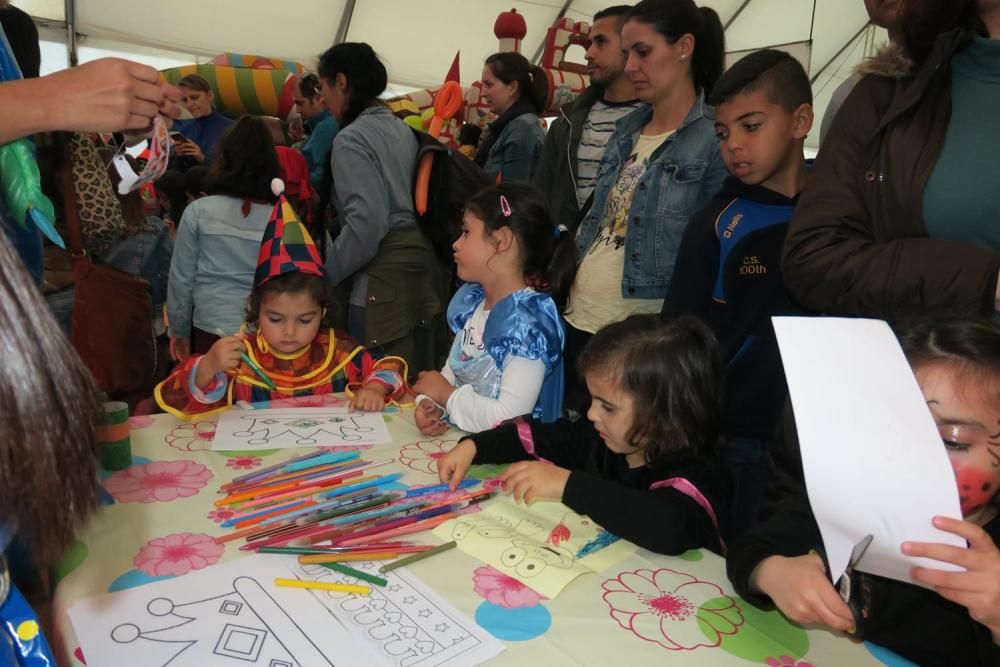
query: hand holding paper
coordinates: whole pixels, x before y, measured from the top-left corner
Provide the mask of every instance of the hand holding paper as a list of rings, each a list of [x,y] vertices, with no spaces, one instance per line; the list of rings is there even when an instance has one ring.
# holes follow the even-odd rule
[[[917,584],[910,571],[914,565],[959,569],[954,565],[931,561],[901,552],[903,539],[965,547],[961,537],[934,529],[929,518],[940,515],[962,517],[955,480],[948,457],[924,397],[893,333],[884,322],[858,319],[777,317],[773,320],[793,404],[810,504],[822,535],[832,581],[837,581],[847,568],[853,548],[870,533],[873,541],[856,569]]]
[[[990,628],[995,641],[1000,640],[1000,551],[986,532],[979,526],[967,521],[960,521],[943,517],[935,517],[934,524],[937,528],[954,534],[969,542],[968,548],[915,542],[903,542],[902,553],[912,556],[919,556],[964,568],[965,571],[951,572],[931,567],[914,567],[913,572],[914,580],[937,591],[941,596],[968,609],[971,617]]]

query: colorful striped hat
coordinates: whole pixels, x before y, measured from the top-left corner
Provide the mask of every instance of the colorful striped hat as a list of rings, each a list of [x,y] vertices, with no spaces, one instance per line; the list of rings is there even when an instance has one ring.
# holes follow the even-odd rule
[[[253,286],[258,287],[270,279],[287,273],[300,272],[325,277],[325,272],[319,252],[311,236],[284,195],[284,183],[279,179],[273,179],[272,188],[279,199],[273,210],[261,244]]]

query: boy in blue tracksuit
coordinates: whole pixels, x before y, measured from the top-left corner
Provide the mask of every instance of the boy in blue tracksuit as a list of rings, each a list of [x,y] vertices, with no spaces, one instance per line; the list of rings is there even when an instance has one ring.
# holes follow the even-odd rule
[[[764,50],[749,55],[730,68],[717,83],[710,101],[715,107],[715,126],[723,159],[731,175],[711,202],[694,216],[685,231],[663,307],[663,314],[688,313],[702,317],[716,333],[727,365],[727,387],[722,429],[726,442],[721,452],[735,478],[733,528],[736,535],[755,523],[763,502],[768,463],[768,451],[787,390],[770,316],[802,313],[785,291],[779,264],[786,230],[807,173],[802,147],[813,120],[810,80],[797,60],[782,51]]]

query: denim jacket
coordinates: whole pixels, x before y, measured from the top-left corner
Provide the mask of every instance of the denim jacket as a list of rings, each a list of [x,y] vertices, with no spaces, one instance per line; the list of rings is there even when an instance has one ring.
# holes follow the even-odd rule
[[[691,216],[705,205],[719,191],[727,173],[722,161],[714,127],[714,110],[700,94],[682,124],[653,154],[646,170],[633,193],[625,242],[625,264],[621,288],[623,298],[652,299],[664,298],[684,231]],[[619,120],[599,166],[593,204],[577,232],[578,259],[583,258],[599,232],[609,194],[619,176],[621,168],[632,152],[637,138],[652,116],[652,107],[645,106]]]
[[[484,168],[492,180],[501,174],[503,181],[519,180],[526,181],[531,179],[541,155],[545,134],[541,127],[538,116],[533,113],[525,113],[511,120],[503,130],[488,155]]]
[[[248,215],[243,214],[243,199],[222,195],[214,195],[199,199],[187,206],[178,226],[167,287],[167,306],[171,337],[190,338],[192,325],[213,335],[220,329],[227,335],[237,332],[244,321],[244,310],[251,291],[262,237],[273,209],[271,204],[251,203]]]

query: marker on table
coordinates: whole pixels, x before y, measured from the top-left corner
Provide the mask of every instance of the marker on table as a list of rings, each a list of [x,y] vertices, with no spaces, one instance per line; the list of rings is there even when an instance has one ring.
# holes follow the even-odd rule
[[[379,568],[379,573],[384,574],[400,567],[406,566],[429,557],[449,550],[457,546],[457,542],[453,540],[428,550],[400,559],[388,564],[384,565]]]
[[[430,486],[410,488],[407,492],[407,497],[412,497],[431,493],[444,492],[449,490],[449,483],[444,483]],[[456,490],[461,490],[479,484],[481,480],[473,479],[464,479],[457,485]]]
[[[372,592],[370,586],[322,582],[307,580],[276,578],[274,584],[282,587],[308,589],[352,593],[364,595],[368,595]]]

